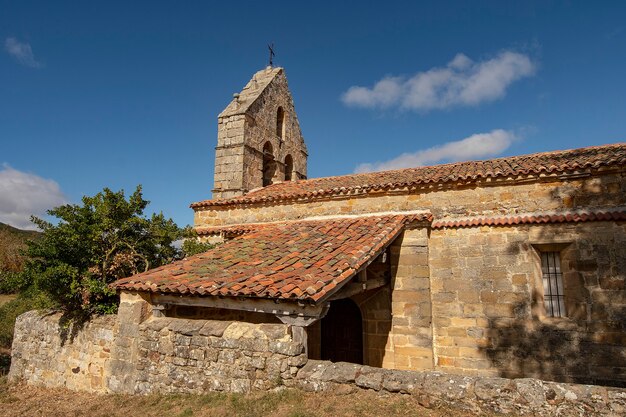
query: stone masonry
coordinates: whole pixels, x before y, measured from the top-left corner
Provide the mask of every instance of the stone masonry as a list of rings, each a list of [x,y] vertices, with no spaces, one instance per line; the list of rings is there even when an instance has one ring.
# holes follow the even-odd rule
[[[304,219],[316,216],[363,215],[379,212],[405,212],[409,210],[429,209],[440,225],[428,225],[407,231],[391,245],[392,282],[363,304],[354,296],[361,309],[364,327],[364,363],[394,369],[437,370],[468,375],[532,377],[550,380],[621,385],[626,384],[626,222],[618,221],[523,225],[445,226],[449,220],[478,217],[516,216],[527,213],[555,212],[626,207],[626,184],[624,172],[599,172],[590,177],[543,176],[521,181],[510,178],[472,185],[426,186],[422,189],[366,194],[221,206],[196,209],[196,227],[200,230],[239,224]],[[546,318],[542,297],[543,292],[540,252],[553,250],[561,252],[567,318]]]
[[[301,132],[294,105],[283,69],[269,67],[256,73],[250,81],[218,117],[218,137],[216,150],[213,194],[215,198],[228,198],[244,194],[249,191],[263,186],[263,171],[264,157],[271,158],[272,170],[272,182],[285,180],[286,159],[290,156],[293,162],[291,176],[292,180],[307,178],[307,150]],[[268,142],[272,149],[271,155],[264,155],[264,148]],[[278,127],[279,107],[282,120]]]
[[[125,393],[226,391],[233,392],[246,392],[252,389],[269,389],[283,384],[284,380],[292,379],[306,360],[302,344],[293,342],[289,327],[282,324],[256,324],[241,322],[150,317],[145,315],[146,303],[138,296],[123,299],[118,316],[97,317],[82,327],[71,326],[65,330],[61,314],[44,314],[34,311],[26,313],[18,318],[12,353],[12,363],[9,377],[13,380],[22,379],[31,384],[50,387],[65,387],[76,390]]]
[[[518,182],[513,178],[492,181],[478,185],[452,185],[444,187],[429,186],[419,189],[360,195],[349,195],[332,198],[316,198],[309,201],[283,201],[255,204],[220,206],[195,209],[194,226],[199,229],[210,227],[283,220],[294,220],[315,216],[346,214],[362,214],[392,211],[428,210],[438,219],[478,216],[500,216],[556,210],[571,210],[626,206],[626,173],[608,173],[585,179],[557,177],[539,177]]]
[[[61,315],[31,311],[20,316],[17,321],[10,378],[34,385],[106,393],[144,394],[153,393],[203,393],[212,391],[245,392],[256,390],[276,390],[290,387],[310,391],[344,393],[362,389],[416,396],[421,404],[427,407],[436,407],[442,404],[476,412],[515,413],[547,416],[556,415],[623,415],[626,411],[626,394],[624,390],[595,386],[545,382],[534,379],[513,379],[448,375],[431,371],[421,372],[383,369],[354,364],[309,360],[302,353],[302,345],[292,342],[287,325],[266,325],[237,322],[167,318],[148,318],[134,329],[127,329],[124,337],[118,318],[111,316],[97,317],[82,327],[64,326]],[[141,301],[126,304],[127,313],[141,313]],[[131,335],[136,341],[128,343]]]
[[[433,230],[429,241],[431,281],[433,300],[434,340],[437,369],[473,374],[496,375],[511,377],[533,377],[561,381],[607,383],[626,382],[625,322],[626,304],[623,275],[626,270],[626,225],[609,222],[595,223],[507,227],[482,227]],[[539,253],[545,247],[561,247],[567,318],[547,318],[540,295],[542,288]]]

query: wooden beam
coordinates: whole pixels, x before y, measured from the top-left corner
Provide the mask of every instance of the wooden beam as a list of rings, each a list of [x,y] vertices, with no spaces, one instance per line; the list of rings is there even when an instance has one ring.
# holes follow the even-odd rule
[[[321,318],[325,312],[325,303],[317,305],[301,304],[295,301],[282,301],[265,299],[243,298],[198,297],[198,296],[183,296],[164,294],[153,294],[151,300],[153,305],[178,305],[236,310],[273,314],[279,316],[285,316]]]
[[[378,278],[374,279],[370,279],[365,282],[351,282],[347,284],[336,293],[329,298],[330,301],[340,299],[347,298],[352,296],[372,289],[379,288],[387,284],[389,281],[383,278]]]
[[[357,273],[356,277],[356,281],[360,283],[365,283],[367,280],[367,268],[363,268]]]

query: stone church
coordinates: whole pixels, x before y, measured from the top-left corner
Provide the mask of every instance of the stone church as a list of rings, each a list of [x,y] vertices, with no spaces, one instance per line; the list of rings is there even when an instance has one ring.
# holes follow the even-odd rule
[[[267,67],[256,74],[218,117],[213,199],[190,204],[195,213],[195,228],[202,239],[217,244],[207,252],[116,282],[123,300],[139,296],[157,316],[288,324],[295,339],[304,344],[308,358],[350,362],[391,369],[442,370],[453,373],[593,382],[626,382],[626,147],[624,143],[503,158],[307,180],[307,151],[283,68]]]
[[[307,358],[348,362],[392,369],[445,371],[454,374],[529,377],[561,381],[626,384],[626,147],[624,143],[503,158],[334,177],[307,179],[307,150],[283,68],[269,67],[256,73],[219,116],[212,199],[190,204],[195,213],[195,228],[201,239],[217,244],[210,251],[115,282],[123,303],[140,302],[144,316],[212,320],[229,320],[258,324],[286,323],[293,339],[303,345]]]

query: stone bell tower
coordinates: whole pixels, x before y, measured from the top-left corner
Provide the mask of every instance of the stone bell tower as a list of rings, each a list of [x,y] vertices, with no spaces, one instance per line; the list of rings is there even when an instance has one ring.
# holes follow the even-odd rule
[[[268,67],[256,73],[239,94],[235,94],[233,100],[218,117],[218,134],[215,159],[213,199],[229,198],[243,195],[252,190],[281,181],[295,181],[306,178],[308,153],[302,135],[284,70],[279,67]]]

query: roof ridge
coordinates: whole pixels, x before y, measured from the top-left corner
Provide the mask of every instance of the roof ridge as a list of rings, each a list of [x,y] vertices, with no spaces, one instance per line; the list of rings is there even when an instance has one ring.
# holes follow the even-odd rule
[[[190,204],[192,208],[209,206],[228,205],[287,200],[302,197],[313,197],[340,194],[356,190],[385,189],[401,188],[412,185],[427,183],[441,183],[465,180],[475,180],[482,178],[536,174],[543,172],[564,172],[609,165],[621,162],[626,164],[626,142],[619,142],[614,144],[598,145],[574,149],[542,152],[481,160],[474,160],[385,171],[316,178],[304,180],[279,182],[242,196],[226,199],[206,200]],[[610,151],[617,151],[613,155]]]
[[[538,152],[527,154],[508,156],[486,159],[472,159],[461,161],[430,165],[425,165],[414,167],[403,168],[388,170],[348,174],[324,177],[320,177],[301,180],[301,182],[313,182],[317,180],[323,180],[347,177],[352,177],[362,175],[367,175],[379,173],[392,173],[433,168],[437,169],[454,166],[459,166],[470,163],[480,163],[502,161],[506,161],[525,158],[554,155],[561,155],[588,150],[603,149],[614,147],[626,146],[626,142],[620,142],[612,144],[597,145],[579,148]],[[259,188],[259,189],[268,188],[288,181],[280,181],[268,186]]]

